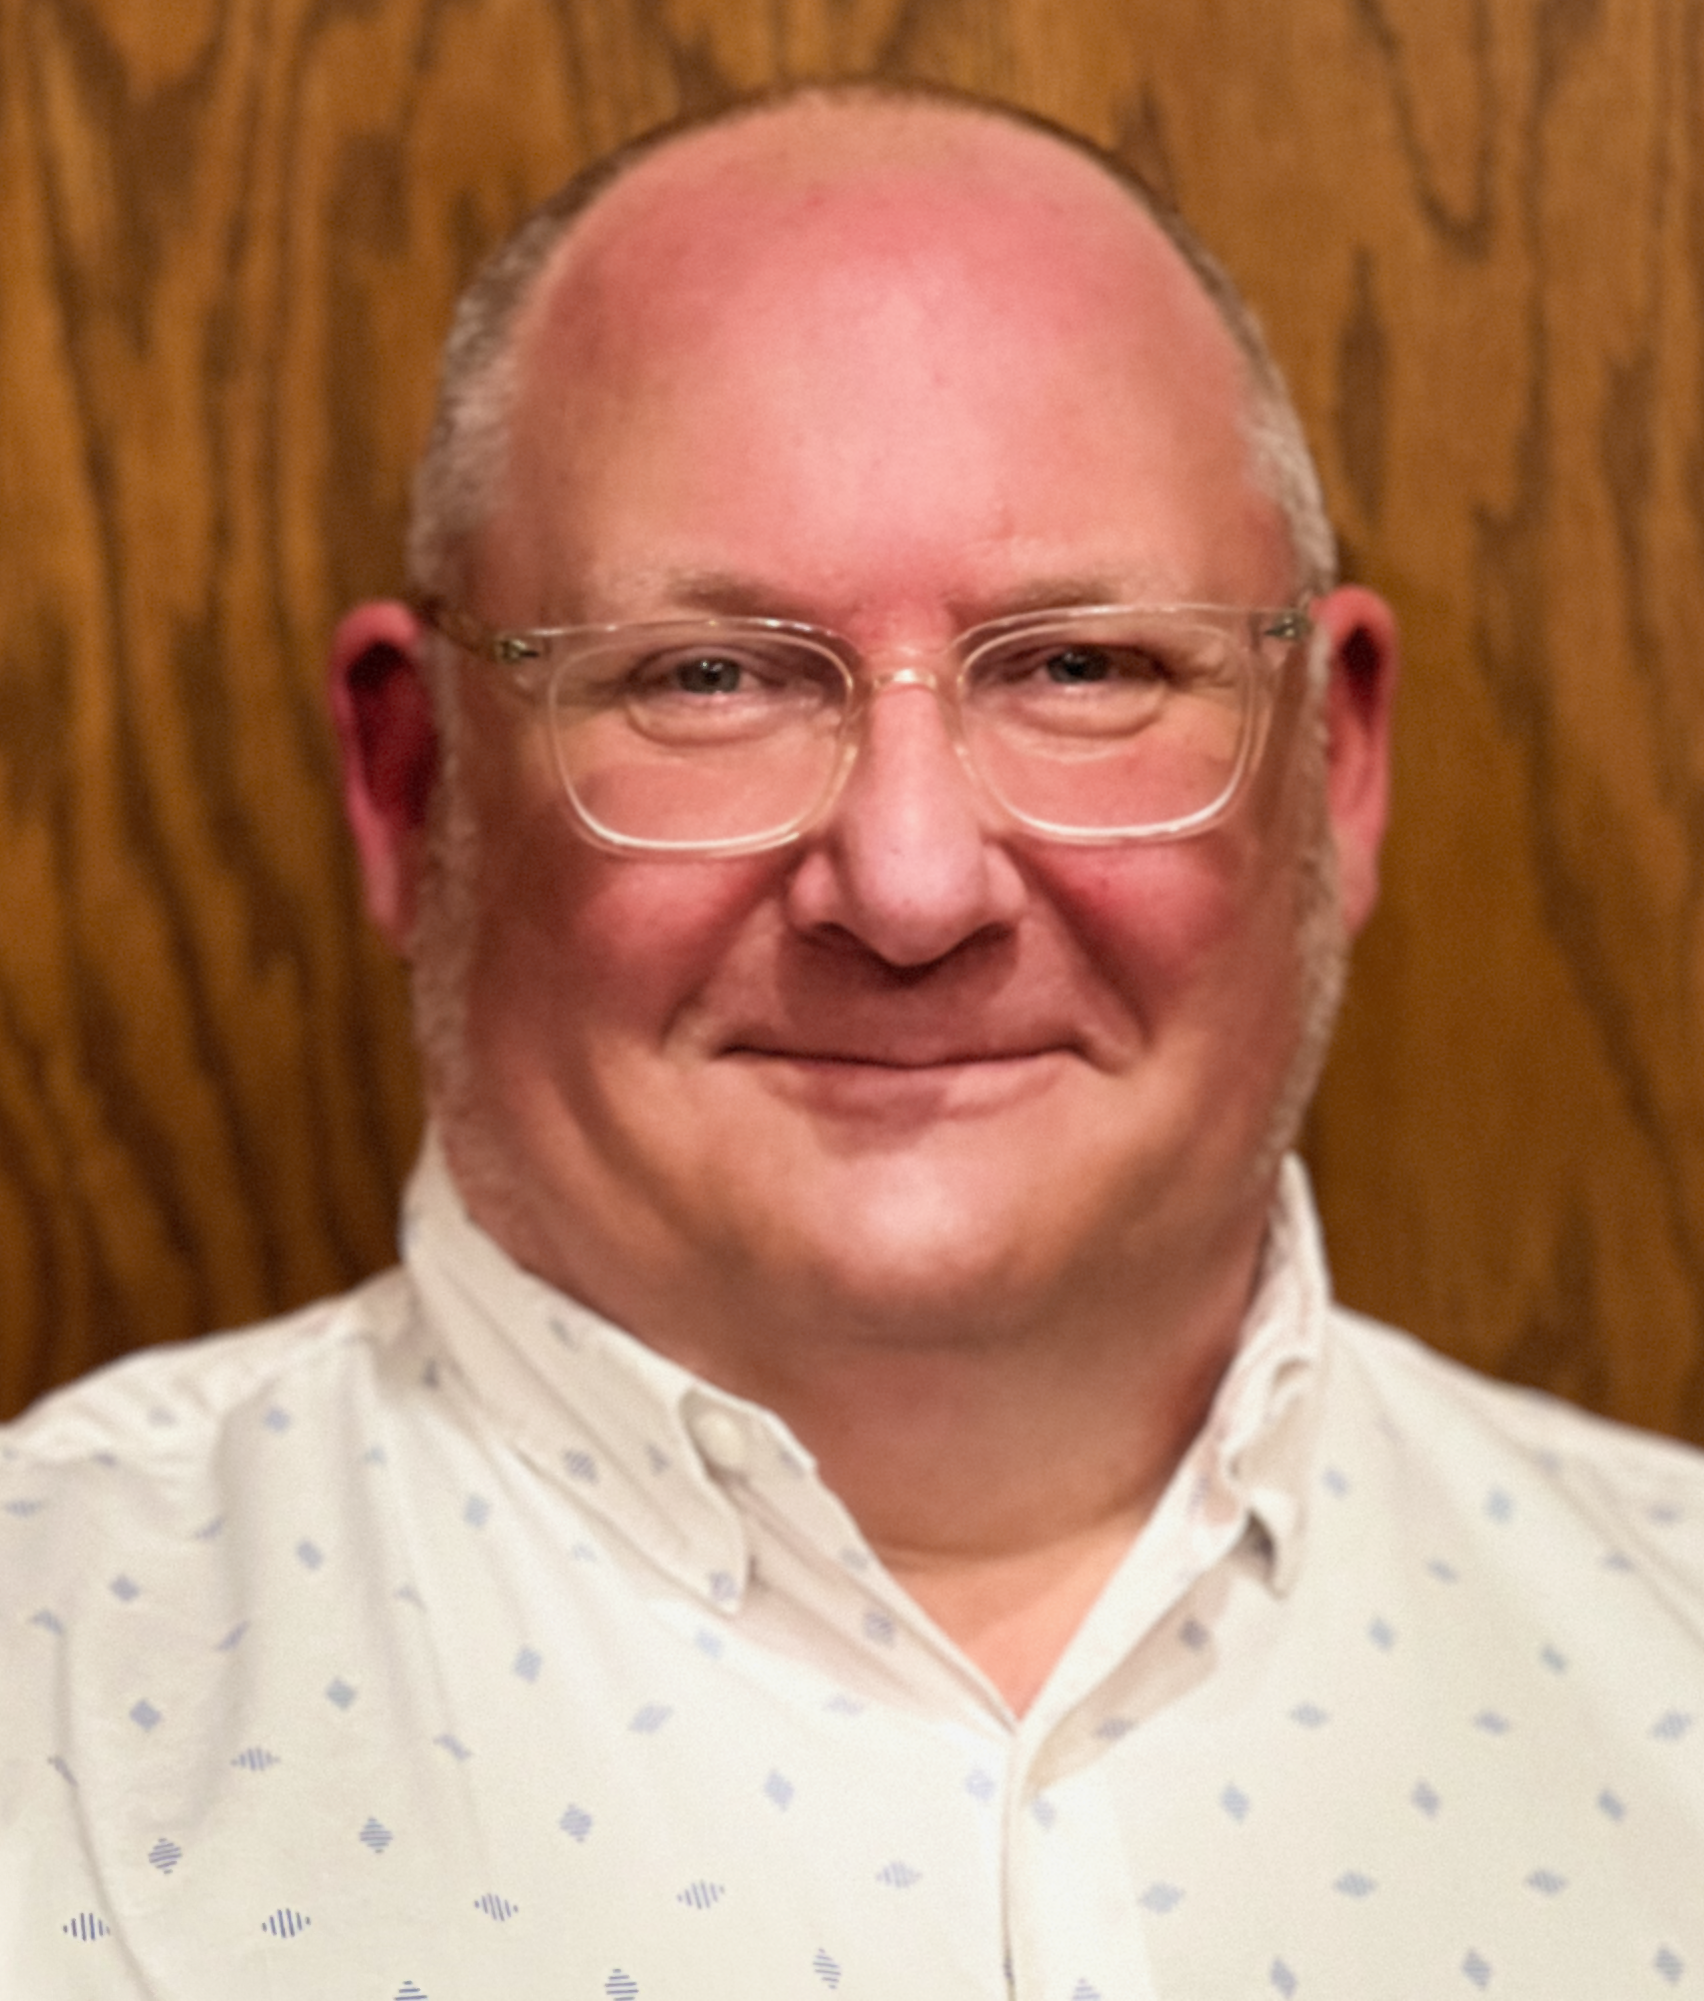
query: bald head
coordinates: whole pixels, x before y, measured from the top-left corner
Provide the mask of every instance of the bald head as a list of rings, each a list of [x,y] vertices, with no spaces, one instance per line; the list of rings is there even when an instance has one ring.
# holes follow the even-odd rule
[[[646,369],[654,387],[685,354],[721,337],[737,342],[793,313],[798,340],[811,342],[820,383],[837,349],[846,365],[834,392],[847,410],[859,403],[861,355],[922,333],[948,300],[975,301],[979,329],[953,366],[980,352],[991,398],[999,398],[1014,317],[1032,338],[1054,314],[1062,358],[1087,320],[1104,328],[1114,365],[1166,379],[1182,425],[1234,437],[1248,485],[1277,509],[1292,555],[1286,595],[1333,581],[1335,554],[1316,475],[1280,377],[1254,319],[1211,257],[1121,164],[1083,141],[1014,112],[952,97],[879,85],[804,91],[743,105],[712,120],[653,134],[586,171],[536,212],[487,266],[463,299],[446,353],[439,415],[417,484],[409,563],[416,590],[466,601],[486,555],[525,525],[510,506],[516,462],[546,439],[561,449],[560,421],[627,422]],[[501,538],[486,533],[507,512]]]

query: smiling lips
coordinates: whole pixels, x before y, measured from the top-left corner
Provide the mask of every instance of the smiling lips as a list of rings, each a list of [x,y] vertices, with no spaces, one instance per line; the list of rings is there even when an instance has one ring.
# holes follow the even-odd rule
[[[936,1125],[959,1115],[1000,1112],[1053,1085],[1060,1065],[1076,1052],[1059,1043],[981,1050],[947,1047],[882,1051],[779,1047],[744,1044],[725,1053],[753,1065],[763,1082],[809,1112],[860,1120],[898,1116],[913,1128],[919,1120]]]

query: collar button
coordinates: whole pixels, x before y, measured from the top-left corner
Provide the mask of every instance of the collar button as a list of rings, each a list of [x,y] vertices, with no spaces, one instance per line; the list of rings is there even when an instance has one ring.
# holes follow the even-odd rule
[[[726,1475],[738,1475],[747,1472],[750,1462],[750,1443],[745,1425],[731,1413],[714,1406],[694,1410],[689,1419],[689,1428],[696,1445],[711,1468]]]

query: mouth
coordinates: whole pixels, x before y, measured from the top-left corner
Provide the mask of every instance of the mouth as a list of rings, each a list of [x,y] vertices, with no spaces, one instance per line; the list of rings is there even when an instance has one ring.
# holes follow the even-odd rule
[[[784,1096],[813,1110],[856,1117],[892,1112],[936,1118],[967,1116],[1002,1109],[1048,1088],[1071,1058],[1071,1051],[1055,1044],[1030,1048],[846,1049],[738,1044],[724,1052],[731,1059],[751,1066],[761,1081]]]

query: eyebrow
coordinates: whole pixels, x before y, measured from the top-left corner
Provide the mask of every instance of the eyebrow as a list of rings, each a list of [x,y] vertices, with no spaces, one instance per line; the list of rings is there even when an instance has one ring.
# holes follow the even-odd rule
[[[621,594],[714,616],[775,618],[798,624],[821,624],[819,610],[782,588],[733,572],[717,570],[662,571],[631,573],[621,581]],[[948,599],[948,608],[961,626],[973,626],[1029,612],[1104,604],[1179,602],[1175,590],[1159,594],[1127,574],[1099,571],[1045,574],[1009,589],[994,591],[979,601]]]

